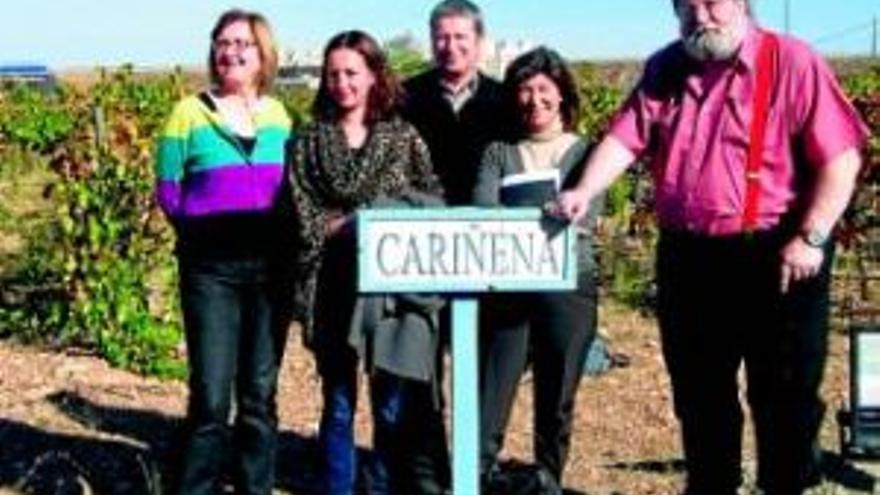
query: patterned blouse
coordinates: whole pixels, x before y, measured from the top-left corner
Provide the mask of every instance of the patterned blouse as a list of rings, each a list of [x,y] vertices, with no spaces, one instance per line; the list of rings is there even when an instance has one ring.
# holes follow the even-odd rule
[[[433,172],[428,148],[411,125],[396,117],[373,124],[365,144],[359,149],[350,149],[342,129],[333,123],[317,122],[306,128],[292,143],[288,155],[288,176],[297,223],[297,237],[295,319],[304,325],[307,332],[311,331],[317,275],[320,268],[325,240],[325,224],[330,212],[350,213],[379,199],[399,197],[408,192],[414,191],[442,197],[442,187]]]

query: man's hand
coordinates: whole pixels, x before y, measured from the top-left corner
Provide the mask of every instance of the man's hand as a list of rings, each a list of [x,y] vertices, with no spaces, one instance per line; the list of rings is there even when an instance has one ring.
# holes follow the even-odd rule
[[[857,148],[850,148],[841,152],[828,162],[816,167],[816,178],[811,200],[807,208],[801,225],[807,230],[819,228],[828,233],[842,214],[852,196],[861,162]],[[781,251],[781,271],[780,290],[785,294],[792,282],[797,282],[815,276],[818,272],[824,259],[824,253],[821,247],[810,246],[800,235],[790,241]]]
[[[559,194],[555,201],[547,203],[544,208],[545,212],[549,215],[569,220],[573,222],[577,222],[586,215],[589,205],[589,199],[587,193],[577,188],[570,190],[564,191]]]
[[[587,214],[591,200],[607,189],[615,179],[619,177],[635,159],[635,154],[613,135],[609,134],[599,143],[587,159],[582,176],[574,188],[560,193],[556,200],[545,205],[544,210],[548,215],[577,222]]]
[[[824,250],[820,247],[812,246],[806,243],[800,236],[796,236],[784,246],[781,252],[781,264],[780,291],[784,294],[788,292],[790,285],[816,276],[821,268],[824,260]]]

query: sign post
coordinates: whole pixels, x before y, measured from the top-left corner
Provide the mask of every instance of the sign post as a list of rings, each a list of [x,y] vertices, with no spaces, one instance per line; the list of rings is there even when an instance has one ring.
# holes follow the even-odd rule
[[[574,290],[576,283],[575,235],[568,225],[546,217],[536,208],[482,209],[478,208],[409,209],[365,210],[358,213],[358,240],[359,290],[364,293],[450,293],[452,297],[452,382],[453,494],[458,495],[479,495],[479,461],[478,310],[475,294],[496,291],[523,292]]]

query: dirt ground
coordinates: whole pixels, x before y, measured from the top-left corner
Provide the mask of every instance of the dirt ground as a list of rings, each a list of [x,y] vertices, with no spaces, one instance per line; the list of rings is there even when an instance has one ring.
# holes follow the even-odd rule
[[[27,348],[0,341],[0,493],[160,493],[163,481],[174,466],[178,432],[185,406],[186,388],[182,383],[147,379],[111,368],[92,356]],[[629,495],[674,494],[681,488],[683,472],[667,379],[661,362],[654,320],[620,308],[602,308],[601,325],[614,351],[629,356],[630,364],[596,378],[585,378],[578,395],[573,446],[565,478],[566,487],[591,495]],[[280,392],[281,441],[278,459],[278,493],[311,495],[316,480],[315,439],[321,406],[317,380],[309,353],[292,337],[286,354]],[[815,493],[871,493],[874,489],[873,465],[845,463],[840,460],[835,412],[845,400],[847,384],[846,340],[841,333],[834,334],[823,393],[830,407],[822,431],[822,446],[829,461],[830,480]],[[529,376],[524,377],[504,455],[527,461],[531,455],[531,396]],[[366,450],[369,445],[369,418],[362,400],[357,429],[359,444]],[[747,430],[747,467],[751,465],[751,448]]]

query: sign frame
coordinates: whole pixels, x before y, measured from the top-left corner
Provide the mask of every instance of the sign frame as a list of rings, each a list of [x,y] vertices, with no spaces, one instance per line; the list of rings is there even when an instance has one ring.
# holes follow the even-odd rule
[[[539,208],[489,208],[459,207],[452,208],[370,209],[359,211],[357,215],[358,243],[358,271],[359,291],[363,293],[458,293],[567,291],[576,289],[577,271],[576,232],[569,223],[547,217]],[[541,222],[541,228],[551,236],[562,235],[564,246],[560,277],[555,280],[491,280],[484,277],[468,280],[440,280],[386,283],[373,277],[366,265],[364,257],[368,253],[369,231],[376,222],[399,222],[403,224],[415,222],[454,222],[475,225],[481,222],[503,223],[526,222]]]
[[[855,325],[850,328],[850,418],[848,446],[851,452],[877,458],[880,454],[880,403],[865,404],[866,399],[863,395],[865,378],[863,374],[867,359],[864,355],[867,351],[867,339],[877,340],[872,345],[880,347],[880,325]],[[871,370],[879,375],[876,370]]]

